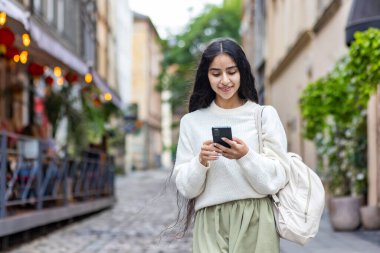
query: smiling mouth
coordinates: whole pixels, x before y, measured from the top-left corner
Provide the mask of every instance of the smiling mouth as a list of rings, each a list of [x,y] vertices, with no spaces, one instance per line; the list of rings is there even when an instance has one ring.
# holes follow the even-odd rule
[[[219,89],[223,90],[221,91],[227,93],[228,92],[233,88],[231,87],[224,87]]]

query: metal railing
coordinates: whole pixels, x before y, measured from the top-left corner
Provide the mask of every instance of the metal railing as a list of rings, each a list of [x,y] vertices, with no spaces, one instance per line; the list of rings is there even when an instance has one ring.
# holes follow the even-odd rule
[[[60,156],[55,153],[52,155],[49,149],[51,144],[47,141],[28,137],[4,131],[0,131],[0,219],[14,214],[26,207],[33,210],[40,210],[46,206],[66,206],[71,203],[87,201],[104,197],[114,195],[114,164],[113,157],[108,156],[99,150],[88,150],[83,152],[79,158],[71,159],[67,156],[64,150]]]

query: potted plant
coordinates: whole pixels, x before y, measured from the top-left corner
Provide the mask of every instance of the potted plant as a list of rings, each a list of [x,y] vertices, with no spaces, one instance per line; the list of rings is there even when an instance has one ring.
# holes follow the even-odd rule
[[[355,35],[356,40],[351,44],[348,54],[338,62],[332,71],[325,76],[308,85],[301,96],[301,111],[304,122],[304,133],[306,138],[315,141],[319,160],[318,169],[330,195],[328,206],[331,224],[335,230],[351,230],[357,228],[360,224],[360,206],[366,201],[367,179],[367,164],[366,109],[370,95],[374,93],[380,80],[380,65],[378,59],[380,52],[380,30],[370,29]]]

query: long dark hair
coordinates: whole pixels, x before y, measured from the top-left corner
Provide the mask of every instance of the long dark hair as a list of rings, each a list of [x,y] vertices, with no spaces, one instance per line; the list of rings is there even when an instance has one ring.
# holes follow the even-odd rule
[[[190,113],[202,108],[207,108],[215,98],[216,94],[212,89],[208,77],[208,73],[209,67],[215,57],[221,54],[227,54],[234,60],[240,73],[240,86],[238,92],[239,98],[252,101],[258,103],[258,97],[253,76],[250,65],[244,52],[238,43],[231,39],[227,38],[221,38],[214,40],[207,46],[202,55],[197,69],[193,89],[190,97],[188,109]],[[177,204],[179,209],[177,221],[183,221],[183,235],[185,234],[194,218],[195,210],[194,211],[195,203],[195,199],[184,199],[177,191]]]
[[[215,98],[216,94],[212,89],[208,77],[208,73],[209,67],[215,57],[221,54],[227,54],[234,60],[240,73],[240,87],[238,91],[239,97],[244,100],[250,100],[258,103],[258,98],[257,91],[256,91],[254,78],[251,69],[251,67],[243,50],[234,40],[227,38],[221,38],[213,41],[207,46],[202,55],[197,69],[192,93],[190,97],[189,105],[188,109],[190,113],[199,109],[208,107]]]

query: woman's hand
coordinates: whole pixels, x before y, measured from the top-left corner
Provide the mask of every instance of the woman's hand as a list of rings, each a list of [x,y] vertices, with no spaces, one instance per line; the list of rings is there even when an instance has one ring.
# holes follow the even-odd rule
[[[208,167],[209,163],[209,161],[217,160],[218,159],[220,155],[220,151],[215,147],[213,142],[212,140],[208,140],[204,142],[201,148],[201,151],[199,155],[199,159],[200,163],[206,167]]]
[[[231,148],[224,147],[224,146],[214,142],[214,146],[217,148],[217,152],[222,154],[225,157],[229,159],[239,159],[247,154],[249,150],[248,146],[241,140],[233,136],[232,140],[230,140],[226,138],[222,138],[222,140],[231,146]]]

